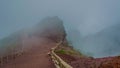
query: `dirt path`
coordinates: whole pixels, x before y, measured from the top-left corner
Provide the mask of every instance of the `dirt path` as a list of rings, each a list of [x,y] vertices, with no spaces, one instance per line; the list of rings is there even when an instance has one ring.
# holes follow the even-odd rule
[[[52,42],[47,39],[42,39],[44,38],[40,39],[36,38],[35,37],[33,38],[24,40],[24,44],[27,45],[32,45],[30,46],[34,45],[35,46],[31,48],[33,49],[31,49],[26,53],[25,53],[21,56],[17,58],[16,59],[9,62],[2,67],[3,68],[55,68],[53,63],[50,58],[47,54],[50,50],[51,48],[55,46],[55,43]],[[41,40],[43,41],[40,41]]]

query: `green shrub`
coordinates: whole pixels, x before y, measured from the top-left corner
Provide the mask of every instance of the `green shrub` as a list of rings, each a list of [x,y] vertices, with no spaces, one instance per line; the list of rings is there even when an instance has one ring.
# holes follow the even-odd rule
[[[66,54],[66,51],[62,49],[57,51],[56,52],[56,53],[65,54]]]

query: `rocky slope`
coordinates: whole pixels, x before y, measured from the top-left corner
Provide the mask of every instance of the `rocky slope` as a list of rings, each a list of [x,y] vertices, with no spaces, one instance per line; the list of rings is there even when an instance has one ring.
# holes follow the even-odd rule
[[[86,58],[88,57],[84,58],[86,57],[77,58],[76,61],[72,61],[70,64],[75,68],[120,68],[120,57],[119,56],[117,57],[111,57],[99,58],[93,59],[95,58],[88,58],[90,57]]]
[[[86,56],[80,53],[69,46],[68,46],[62,45],[64,46],[59,46],[59,47],[56,51],[57,55],[58,55],[65,61],[69,64],[74,68],[120,68],[120,56],[109,57],[99,58],[95,58]]]

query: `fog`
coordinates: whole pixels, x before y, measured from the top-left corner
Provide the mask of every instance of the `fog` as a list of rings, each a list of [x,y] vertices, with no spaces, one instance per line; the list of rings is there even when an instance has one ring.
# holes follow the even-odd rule
[[[112,30],[107,28],[114,26],[119,23],[120,23],[120,0],[18,0],[0,0],[0,39],[1,39],[7,36],[16,31],[20,30],[20,29],[29,27],[34,25],[38,23],[42,19],[45,17],[50,16],[57,16],[63,20],[65,28],[67,33],[67,37],[74,47],[84,53],[88,54],[87,52],[91,52],[89,54],[93,56],[96,57],[101,57],[113,55],[113,53],[115,53],[114,55],[118,55],[118,53],[116,53],[115,49],[120,46],[116,46],[112,43],[110,44],[111,41],[105,41],[108,40],[109,40],[108,37],[106,37],[109,33],[113,33],[110,31],[107,34],[107,29],[110,30]],[[94,39],[91,41],[87,40],[86,42],[86,37],[91,40],[91,37],[96,36],[100,31],[100,34],[102,30],[106,29],[106,35],[102,34],[104,35],[101,37],[105,36],[105,38],[100,39],[99,37],[94,37],[99,41],[94,42],[93,43]],[[109,48],[111,49],[113,46],[114,48],[112,53],[107,53],[109,52]],[[97,43],[97,42],[102,40],[104,39],[105,40],[103,43],[101,42]],[[111,45],[105,45],[105,44],[107,42]],[[103,53],[105,53],[102,51],[107,50],[104,55]],[[96,49],[99,48],[99,50],[98,52]],[[110,36],[116,36],[114,34]],[[101,46],[103,47],[101,48],[98,47]],[[110,39],[111,40],[112,40],[112,38]],[[99,52],[99,56],[98,54]],[[89,44],[86,44],[87,43]]]

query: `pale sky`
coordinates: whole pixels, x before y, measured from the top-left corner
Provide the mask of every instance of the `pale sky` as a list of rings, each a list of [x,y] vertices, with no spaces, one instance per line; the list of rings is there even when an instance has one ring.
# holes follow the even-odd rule
[[[0,38],[6,37],[8,35],[16,31],[25,27],[30,26],[36,23],[41,22],[39,21],[45,17],[50,16],[58,16],[64,21],[66,30],[75,29],[81,30],[80,31],[83,36],[88,36],[86,35],[92,34],[99,31],[107,26],[109,26],[119,22],[120,24],[120,0],[0,0]]]

